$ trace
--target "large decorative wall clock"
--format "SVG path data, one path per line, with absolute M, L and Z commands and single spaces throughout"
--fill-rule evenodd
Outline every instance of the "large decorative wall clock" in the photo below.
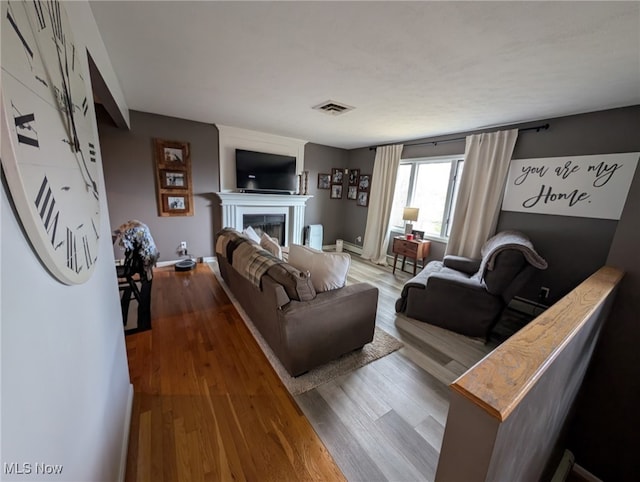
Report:
M 1 92 L 2 140 L 1 161 L 7 184 L 24 230 L 39 258 L 54 277 L 66 284 L 78 284 L 89 280 L 97 260 L 100 219 L 100 197 L 98 177 L 101 164 L 94 139 L 95 121 L 90 104 L 92 100 L 85 47 L 74 42 L 68 18 L 62 3 L 57 1 L 2 1 Z

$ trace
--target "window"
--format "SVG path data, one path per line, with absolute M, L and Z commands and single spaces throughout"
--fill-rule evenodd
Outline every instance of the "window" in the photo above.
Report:
M 449 236 L 452 217 L 460 179 L 464 162 L 461 156 L 454 157 L 402 160 L 398 170 L 390 221 L 390 227 L 404 231 L 403 208 L 408 206 L 420 208 L 418 221 L 413 223 L 415 230 L 424 231 L 426 236 L 445 238 Z

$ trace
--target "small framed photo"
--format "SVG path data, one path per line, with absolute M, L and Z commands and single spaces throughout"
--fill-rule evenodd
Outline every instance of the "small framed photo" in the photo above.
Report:
M 357 186 L 348 186 L 348 188 L 347 199 L 352 200 L 356 200 L 357 198 Z
M 167 189 L 183 189 L 187 187 L 187 183 L 186 172 L 182 171 L 161 170 L 160 175 L 161 187 Z
M 415 239 L 417 240 L 421 240 L 424 239 L 425 232 L 420 230 L 412 230 L 412 234 L 413 234 Z
M 344 169 L 336 168 L 332 168 L 331 179 L 331 183 L 334 184 L 342 184 L 343 182 L 344 173 Z
M 343 186 L 340 184 L 333 184 L 331 187 L 331 191 L 330 198 L 333 199 L 342 199 L 343 195 Z
M 169 147 L 165 147 L 163 150 L 163 159 L 165 163 L 184 163 L 184 158 L 182 149 L 175 148 Z
M 357 186 L 358 184 L 358 179 L 360 174 L 360 170 L 358 169 L 350 169 L 349 171 L 349 175 L 348 179 L 349 183 L 349 186 Z
M 361 174 L 363 175 L 359 175 L 358 184 L 358 191 L 368 192 L 370 187 L 371 179 L 371 175 L 369 174 Z
M 189 210 L 189 198 L 187 195 L 177 194 L 162 194 L 163 208 L 164 212 L 170 215 L 188 214 Z
M 331 181 L 331 175 L 327 173 L 319 173 L 318 176 L 318 189 L 330 189 Z
M 358 206 L 367 207 L 369 202 L 369 193 L 367 192 L 359 191 L 357 195 L 357 198 L 356 203 Z
M 185 142 L 155 139 L 156 155 L 157 165 L 170 169 L 184 169 L 190 160 L 189 143 Z

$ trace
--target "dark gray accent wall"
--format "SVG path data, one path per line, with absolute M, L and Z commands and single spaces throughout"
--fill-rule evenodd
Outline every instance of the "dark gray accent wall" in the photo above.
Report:
M 524 290 L 519 295 L 536 301 L 540 286 L 550 287 L 549 305 L 558 300 L 605 263 L 618 221 L 597 219 L 510 212 L 502 211 L 498 223 L 498 230 L 514 229 L 522 231 L 530 237 L 539 253 L 549 261 L 549 267 L 546 271 L 538 272 Z M 640 151 L 640 106 L 628 107 L 565 117 L 541 120 L 501 127 L 501 129 L 523 128 L 550 123 L 550 129 L 538 132 L 530 131 L 520 133 L 515 147 L 513 159 L 599 154 Z M 433 157 L 460 154 L 464 153 L 465 143 L 464 139 L 454 142 L 442 142 L 404 147 L 402 158 Z M 365 231 L 367 209 L 360 208 L 360 212 L 347 211 L 349 218 L 343 236 L 347 239 Z M 363 148 L 349 151 L 349 167 L 365 166 L 372 172 L 375 151 Z M 470 134 L 497 130 L 493 128 L 409 141 L 413 143 L 437 141 L 466 136 Z M 444 243 L 432 242 L 431 260 L 444 251 Z
M 358 206 L 354 200 L 344 201 L 344 217 L 349 221 L 345 223 L 341 236 L 345 241 L 362 247 L 362 241 L 358 242 L 355 240 L 359 236 L 364 237 L 367 219 L 368 207 Z M 366 148 L 349 150 L 348 169 L 360 169 L 360 174 L 373 174 L 373 170 L 375 155 L 375 151 Z
M 348 150 L 309 143 L 305 147 L 305 169 L 309 171 L 309 194 L 315 196 L 307 202 L 305 213 L 305 225 L 316 224 L 323 224 L 323 245 L 335 244 L 336 239 L 340 238 L 347 223 L 344 211 L 347 203 L 355 203 L 355 201 L 346 201 L 346 189 L 341 200 L 330 199 L 330 190 L 318 189 L 318 173 L 331 173 L 331 168 L 348 168 Z
M 103 160 L 106 191 L 112 229 L 131 219 L 137 219 L 148 225 L 160 252 L 160 260 L 174 260 L 179 258 L 176 250 L 181 240 L 187 242 L 190 253 L 196 256 L 212 256 L 214 252 L 215 207 L 214 192 L 219 191 L 218 130 L 213 125 L 130 110 L 131 130 L 119 129 L 109 122 L 100 121 L 98 126 Z M 157 210 L 153 142 L 154 138 L 189 142 L 191 147 L 192 181 L 194 200 L 194 216 L 160 217 Z M 123 251 L 118 247 L 113 247 L 116 258 L 123 258 Z
M 529 299 L 536 299 L 540 286 L 550 287 L 549 305 L 566 294 L 605 263 L 618 222 L 614 220 L 545 215 L 502 211 L 498 224 L 498 230 L 517 229 L 529 235 L 537 249 L 548 261 L 550 267 L 545 271 L 539 272 L 520 295 Z M 549 130 L 538 133 L 526 132 L 520 134 L 514 150 L 513 159 L 586 155 L 640 151 L 640 106 L 630 107 L 546 120 L 551 126 Z
M 602 480 L 613 481 L 636 481 L 640 470 L 640 459 L 637 452 L 640 421 L 640 349 L 640 256 L 637 251 L 640 244 L 640 224 L 637 217 L 640 212 L 640 168 L 635 174 L 629 195 L 621 218 L 617 225 L 606 264 L 622 269 L 625 273 L 609 317 L 605 325 L 581 394 L 577 403 L 576 416 L 569 428 L 569 448 L 576 455 L 576 461 Z

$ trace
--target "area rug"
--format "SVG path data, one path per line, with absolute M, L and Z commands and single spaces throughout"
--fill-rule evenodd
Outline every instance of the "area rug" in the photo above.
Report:
M 216 262 L 208 262 L 209 266 L 234 305 L 246 325 L 251 332 L 277 374 L 289 392 L 294 396 L 307 392 L 336 378 L 349 373 L 365 365 L 392 353 L 403 347 L 403 343 L 376 326 L 373 341 L 361 349 L 350 353 L 297 377 L 291 377 L 280 362 L 241 306 L 223 281 Z

